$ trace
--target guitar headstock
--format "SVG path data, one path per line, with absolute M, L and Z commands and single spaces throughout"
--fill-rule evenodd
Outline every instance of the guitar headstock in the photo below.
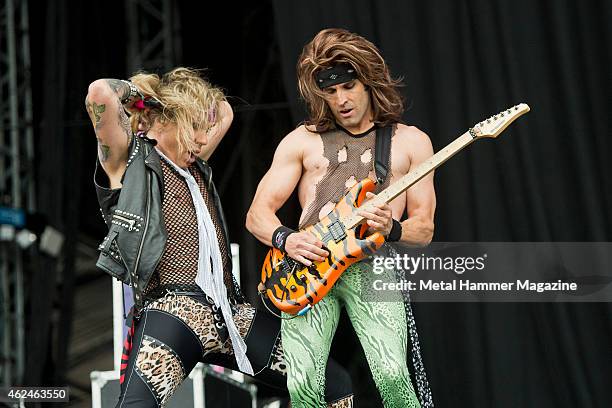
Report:
M 484 137 L 495 138 L 513 122 L 519 117 L 530 111 L 530 107 L 526 103 L 521 103 L 506 110 L 502 111 L 475 125 L 470 131 L 470 133 L 474 139 L 482 138 Z

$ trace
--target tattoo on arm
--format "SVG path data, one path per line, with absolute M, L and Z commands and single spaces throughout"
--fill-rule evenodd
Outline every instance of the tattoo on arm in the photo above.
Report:
M 120 101 L 124 101 L 128 97 L 130 93 L 130 87 L 123 81 L 116 79 L 106 79 L 106 81 L 109 86 L 118 96 Z
M 118 105 L 118 122 L 120 126 L 123 130 L 126 135 L 127 139 L 127 144 L 129 148 L 132 140 L 132 131 L 129 119 L 122 104 L 120 102 Z
M 101 114 L 105 111 L 106 107 L 105 104 L 97 104 L 94 102 L 86 101 L 86 108 L 90 118 L 96 130 L 97 130 L 102 126 L 101 119 Z
M 106 82 L 109 86 L 117 95 L 117 107 L 118 111 L 117 122 L 119 126 L 123 131 L 127 139 L 127 146 L 130 146 L 132 139 L 132 134 L 130 122 L 127 114 L 121 102 L 130 92 L 130 87 L 122 81 L 114 79 L 107 79 Z M 86 98 L 85 104 L 88 114 L 97 133 L 108 119 L 107 117 L 103 120 L 102 115 L 106 110 L 106 105 L 97 103 Z M 111 157 L 111 147 L 98 137 L 98 155 L 101 162 L 105 162 Z
M 98 152 L 99 158 L 102 163 L 107 161 L 110 156 L 110 146 L 103 144 L 101 140 L 99 138 L 98 140 Z

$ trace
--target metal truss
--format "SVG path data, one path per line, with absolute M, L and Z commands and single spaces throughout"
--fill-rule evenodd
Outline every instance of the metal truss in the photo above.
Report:
M 17 208 L 33 213 L 35 204 L 35 193 L 33 161 L 34 152 L 33 141 L 31 84 L 30 79 L 30 56 L 27 0 L 0 0 L 0 206 Z M 24 263 L 24 253 L 14 241 L 0 241 L 0 278 L 2 302 L 1 308 L 2 328 L 1 380 L 4 386 L 18 384 L 23 378 L 25 362 L 24 343 L 24 286 L 23 281 Z
M 155 70 L 166 71 L 173 67 L 181 58 L 182 49 L 179 34 L 180 27 L 177 2 L 172 0 L 127 0 L 126 5 L 126 14 L 128 30 L 127 67 L 130 74 L 138 70 L 157 71 Z

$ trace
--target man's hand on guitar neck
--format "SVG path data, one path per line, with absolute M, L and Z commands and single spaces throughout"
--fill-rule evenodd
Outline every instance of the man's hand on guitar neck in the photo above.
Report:
M 323 243 L 310 233 L 306 231 L 304 231 L 289 234 L 285 242 L 285 251 L 288 256 L 309 267 L 313 261 L 321 262 L 329 255 L 328 251 L 322 249 Z
M 393 225 L 392 212 L 391 208 L 388 204 L 384 202 L 376 204 L 369 204 L 376 195 L 368 191 L 366 194 L 367 201 L 360 208 L 357 213 L 359 215 L 365 218 L 369 227 L 367 233 L 371 234 L 375 232 L 380 232 L 384 237 L 388 236 L 391 231 Z

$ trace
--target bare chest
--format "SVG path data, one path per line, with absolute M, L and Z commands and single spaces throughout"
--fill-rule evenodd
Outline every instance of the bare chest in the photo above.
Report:
M 314 199 L 316 185 L 325 175 L 329 166 L 329 161 L 324 155 L 324 148 L 322 140 L 319 136 L 318 138 L 313 138 L 306 143 L 303 153 L 302 166 L 303 166 L 301 179 L 298 185 L 298 195 L 300 203 L 303 208 Z

